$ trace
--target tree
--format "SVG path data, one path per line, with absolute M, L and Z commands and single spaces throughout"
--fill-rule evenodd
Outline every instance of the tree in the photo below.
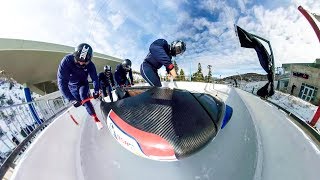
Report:
M 185 81 L 185 74 L 183 70 L 184 69 L 180 69 L 180 79 L 181 81 Z
M 201 63 L 198 63 L 198 71 L 192 75 L 192 81 L 196 81 L 200 82 L 204 81 L 204 77 L 202 71 Z
M 0 139 L 5 133 L 0 126 Z
M 198 73 L 202 73 L 202 70 L 201 63 L 198 63 Z
M 10 81 L 9 86 L 9 90 L 11 90 L 13 88 L 14 84 L 14 83 Z
M 205 78 L 207 82 L 211 82 L 212 80 L 212 68 L 211 70 L 212 65 L 208 65 L 207 68 L 208 66 L 208 74 Z
M 6 98 L 5 94 L 3 94 L 0 96 L 0 100 L 4 100 Z
M 179 68 L 175 60 L 173 61 L 175 72 L 176 70 L 177 75 L 176 80 L 180 80 L 179 73 Z
M 4 118 L 2 119 L 7 119 L 9 117 L 2 111 L 0 111 L 0 117 Z
M 13 105 L 14 103 L 14 102 L 11 98 L 9 99 L 5 102 L 9 105 Z
M 179 68 L 175 60 L 173 61 L 174 63 L 174 67 L 177 74 L 178 76 L 179 74 L 178 75 L 179 71 Z
M 5 112 L 0 111 L 0 116 L 4 121 L 6 124 L 10 124 L 11 123 L 10 120 L 9 116 L 11 116 L 4 113 Z M 10 127 L 9 126 L 9 128 L 10 128 Z

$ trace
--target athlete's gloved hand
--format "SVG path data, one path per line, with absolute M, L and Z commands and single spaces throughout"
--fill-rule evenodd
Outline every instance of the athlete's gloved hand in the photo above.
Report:
M 99 97 L 99 92 L 93 92 L 93 98 L 96 99 Z
M 75 101 L 72 101 L 73 106 L 76 108 L 82 105 L 80 101 L 73 100 Z

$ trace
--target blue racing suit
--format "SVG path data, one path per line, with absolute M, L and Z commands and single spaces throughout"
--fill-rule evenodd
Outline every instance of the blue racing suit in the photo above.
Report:
M 107 92 L 106 91 L 108 87 L 108 94 L 110 98 L 111 102 L 113 102 L 112 90 L 112 86 L 115 86 L 114 80 L 112 72 L 108 73 L 102 72 L 100 72 L 98 76 L 99 80 L 99 85 L 102 91 L 103 97 L 106 97 L 107 96 Z
M 94 88 L 94 92 L 99 92 L 99 87 L 98 78 L 95 66 L 93 62 L 91 62 L 83 68 L 77 66 L 75 62 L 73 54 L 67 54 L 62 60 L 59 66 L 57 74 L 58 87 L 63 96 L 70 101 L 80 101 L 84 100 L 88 98 L 90 94 L 89 87 L 88 76 L 89 74 L 91 78 L 93 83 Z M 84 105 L 87 111 L 90 115 L 94 115 L 95 113 L 92 103 L 88 100 Z
M 117 84 L 118 86 L 131 85 L 129 84 L 133 85 L 133 77 L 131 68 L 129 71 L 128 71 L 123 68 L 121 64 L 118 64 L 116 68 L 114 76 Z M 127 73 L 129 73 L 130 83 L 127 77 Z
M 167 67 L 166 68 L 167 73 L 168 72 L 174 68 L 174 65 L 171 60 L 173 58 L 170 54 L 170 46 L 166 40 L 162 39 L 157 39 L 150 45 L 148 54 L 141 65 L 140 70 L 140 72 L 142 76 L 151 86 L 155 86 L 160 87 L 162 86 L 159 75 L 158 74 L 158 69 L 159 69 L 163 66 Z

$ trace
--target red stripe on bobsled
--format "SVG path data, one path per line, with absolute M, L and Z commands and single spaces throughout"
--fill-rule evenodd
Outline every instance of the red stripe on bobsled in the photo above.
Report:
M 160 156 L 169 157 L 175 157 L 174 149 L 172 147 L 167 141 L 158 135 L 151 133 L 145 132 L 134 127 L 130 125 L 121 119 L 112 109 L 109 115 L 110 117 L 118 127 L 131 136 L 135 138 L 135 139 L 139 144 L 143 152 L 146 156 L 155 156 L 162 157 Z

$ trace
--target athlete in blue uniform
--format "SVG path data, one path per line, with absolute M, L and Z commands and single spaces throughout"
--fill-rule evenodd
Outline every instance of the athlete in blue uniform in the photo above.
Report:
M 92 47 L 84 42 L 76 47 L 75 53 L 66 55 L 62 60 L 59 66 L 57 74 L 58 87 L 63 96 L 71 102 L 75 106 L 73 107 L 78 107 L 82 105 L 81 102 L 89 97 L 90 93 L 89 88 L 88 76 L 89 74 L 93 82 L 94 90 L 93 96 L 95 99 L 99 97 L 99 87 L 98 78 L 95 65 L 91 60 L 93 53 Z M 92 104 L 89 100 L 83 104 L 88 112 L 93 118 L 98 128 L 100 130 L 103 126 L 100 120 L 98 119 Z
M 182 41 L 181 40 L 172 42 L 170 46 L 167 41 L 163 39 L 157 39 L 150 45 L 148 54 L 141 65 L 140 70 L 140 72 L 142 76 L 151 86 L 155 86 L 160 87 L 162 86 L 159 75 L 158 74 L 158 69 L 165 65 L 167 73 L 173 77 L 174 79 L 177 75 L 176 72 L 174 68 L 174 65 L 171 60 L 173 55 L 174 56 L 185 53 L 186 48 L 186 44 Z
M 102 90 L 103 98 L 108 96 L 106 91 L 108 88 L 108 94 L 110 98 L 111 102 L 113 102 L 112 89 L 115 85 L 111 66 L 108 65 L 104 67 L 104 72 L 100 72 L 98 76 L 100 85 L 99 83 L 99 85 L 101 90 Z
M 131 60 L 127 59 L 125 59 L 122 63 L 117 65 L 114 76 L 115 76 L 115 78 L 117 85 L 121 87 L 126 86 L 132 86 L 134 85 L 133 80 L 133 78 L 131 66 Z M 130 81 L 128 80 L 127 76 L 128 72 L 129 74 Z

